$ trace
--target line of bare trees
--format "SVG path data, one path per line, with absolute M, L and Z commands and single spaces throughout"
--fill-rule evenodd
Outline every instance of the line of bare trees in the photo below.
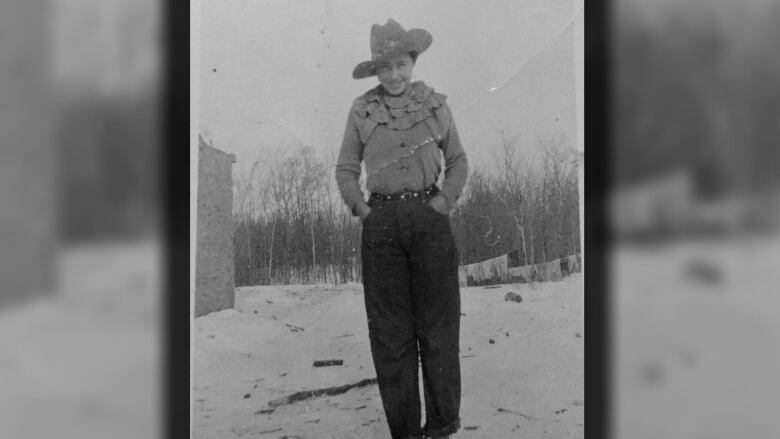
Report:
M 277 151 L 268 155 L 269 160 L 255 162 L 248 177 L 235 179 L 234 213 L 235 225 L 234 238 L 236 285 L 308 283 L 322 282 L 339 283 L 359 280 L 359 225 L 340 200 L 333 178 L 334 158 L 319 158 L 311 147 L 302 147 L 284 152 Z
M 234 235 L 236 286 L 299 283 L 339 283 L 360 281 L 360 225 L 358 219 L 352 216 L 341 200 L 333 176 L 335 156 L 319 157 L 312 148 L 304 146 L 270 154 L 257 161 L 246 175 L 238 175 L 235 180 Z M 493 169 L 474 168 L 460 200 L 452 215 L 453 230 L 460 252 L 460 264 L 468 264 L 516 250 L 521 265 L 543 262 L 580 251 L 579 236 L 577 173 L 578 156 L 572 153 L 564 138 L 545 139 L 539 149 L 541 157 L 521 157 L 510 140 L 504 140 L 503 152 Z
M 644 8 L 622 7 L 614 32 L 614 110 L 612 151 L 614 184 L 618 187 L 629 186 L 683 168 L 692 170 L 698 195 L 716 197 L 737 192 L 775 190 L 780 186 L 780 131 L 778 125 L 780 110 L 780 65 L 777 61 L 775 44 L 780 40 L 780 2 L 751 2 L 750 13 L 733 13 L 731 2 L 676 2 L 657 6 L 660 14 L 646 14 Z
M 580 252 L 578 169 L 580 155 L 568 146 L 564 136 L 543 139 L 536 150 L 540 156 L 524 157 L 519 154 L 512 141 L 504 138 L 502 153 L 492 170 L 477 168 L 472 171 L 459 204 L 452 214 L 453 231 L 459 248 L 461 265 L 477 262 L 503 254 L 516 252 L 515 265 L 525 265 L 545 262 Z

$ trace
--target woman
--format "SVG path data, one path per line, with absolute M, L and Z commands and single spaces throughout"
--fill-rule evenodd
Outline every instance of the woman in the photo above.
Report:
M 445 438 L 459 429 L 460 390 L 459 337 L 460 300 L 457 251 L 450 227 L 449 211 L 459 196 L 467 176 L 467 160 L 444 96 L 422 82 L 412 82 L 412 73 L 418 57 L 431 45 L 431 34 L 421 29 L 406 30 L 391 18 L 384 26 L 376 24 L 372 27 L 370 41 L 372 60 L 358 64 L 352 73 L 355 79 L 377 76 L 380 84 L 355 100 L 350 111 L 336 169 L 336 177 L 343 199 L 352 212 L 362 220 L 362 271 L 371 350 L 387 420 L 393 438 Z M 422 364 L 426 415 L 425 428 L 420 428 L 421 408 L 418 381 L 418 361 Z M 365 164 L 367 189 L 372 193 L 366 203 L 360 187 L 361 164 Z M 445 167 L 441 189 L 435 184 L 440 178 L 443 154 Z

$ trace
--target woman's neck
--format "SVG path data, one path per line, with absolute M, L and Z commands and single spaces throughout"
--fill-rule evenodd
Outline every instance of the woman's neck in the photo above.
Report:
M 383 94 L 384 99 L 386 104 L 391 107 L 398 107 L 403 106 L 408 103 L 409 98 L 411 93 L 411 86 L 408 86 L 404 92 L 398 95 L 391 95 L 385 90 Z

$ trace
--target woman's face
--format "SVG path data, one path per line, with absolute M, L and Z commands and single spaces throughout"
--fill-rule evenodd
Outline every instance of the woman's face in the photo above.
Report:
M 412 72 L 415 64 L 411 56 L 407 54 L 402 54 L 381 62 L 377 66 L 377 76 L 384 89 L 391 95 L 399 95 L 404 93 L 410 85 L 412 76 Z

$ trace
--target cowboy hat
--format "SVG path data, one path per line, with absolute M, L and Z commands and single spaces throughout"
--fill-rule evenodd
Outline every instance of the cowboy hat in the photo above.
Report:
M 432 43 L 432 35 L 424 29 L 413 29 L 406 31 L 401 25 L 391 18 L 385 25 L 374 24 L 371 29 L 370 44 L 372 59 L 358 64 L 353 71 L 353 79 L 361 79 L 376 75 L 376 67 L 379 62 L 397 55 L 411 52 L 415 52 L 419 55 L 427 49 Z

